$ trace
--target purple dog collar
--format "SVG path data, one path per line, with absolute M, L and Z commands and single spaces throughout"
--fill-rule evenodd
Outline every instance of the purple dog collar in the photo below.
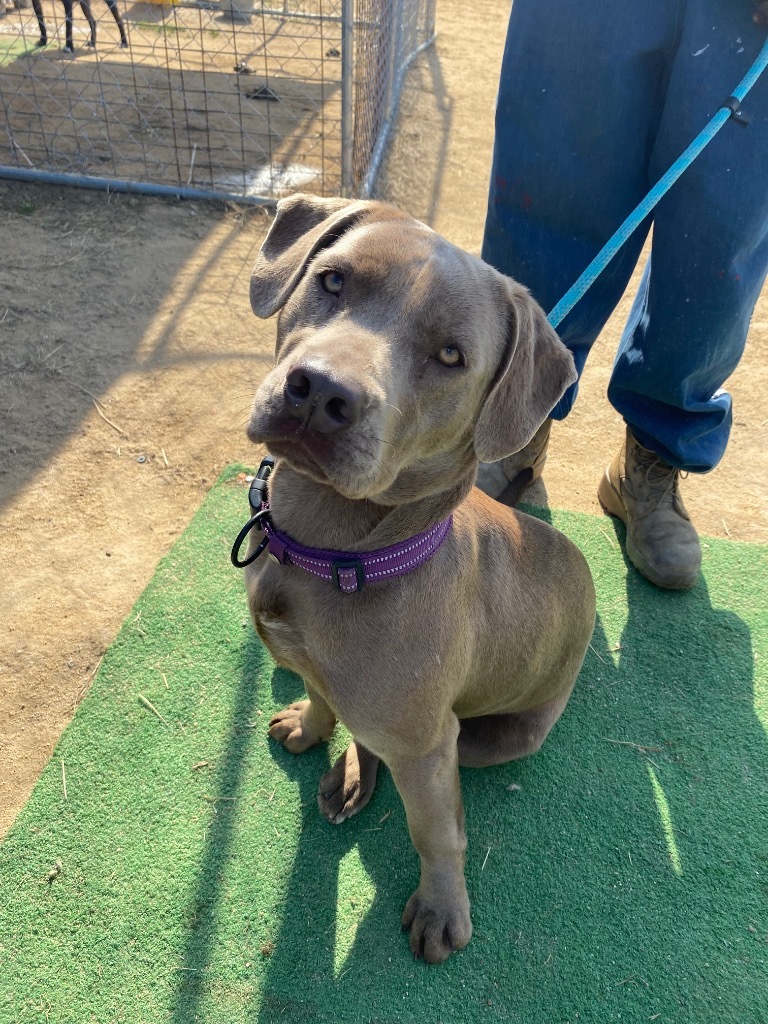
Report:
M 452 524 L 452 515 L 420 534 L 388 547 L 368 552 L 344 552 L 311 548 L 300 544 L 276 528 L 267 513 L 261 524 L 268 539 L 268 554 L 281 565 L 293 565 L 319 578 L 332 581 L 338 590 L 344 593 L 354 593 L 362 590 L 364 583 L 393 578 L 411 571 L 429 559 L 442 545 Z M 268 512 L 270 506 L 266 502 L 261 509 Z

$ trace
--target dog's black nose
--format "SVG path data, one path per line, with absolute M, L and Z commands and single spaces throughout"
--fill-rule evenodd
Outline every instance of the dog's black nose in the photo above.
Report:
M 286 375 L 284 390 L 285 402 L 290 413 L 308 428 L 327 434 L 352 426 L 359 419 L 363 402 L 361 396 L 323 372 L 311 366 L 295 366 Z

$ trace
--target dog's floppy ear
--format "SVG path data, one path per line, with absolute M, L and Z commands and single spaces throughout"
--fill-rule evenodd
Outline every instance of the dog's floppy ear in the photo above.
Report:
M 264 242 L 252 272 L 250 286 L 250 300 L 253 311 L 258 317 L 268 318 L 281 309 L 303 276 L 307 265 L 318 252 L 332 244 L 370 208 L 370 202 L 333 198 L 325 198 L 304 194 L 296 194 L 279 202 L 275 220 Z
M 493 383 L 482 408 L 475 428 L 474 446 L 477 457 L 484 462 L 496 461 L 521 449 L 531 438 L 565 391 L 577 378 L 573 358 L 546 319 L 543 311 L 524 288 L 509 278 L 502 277 L 503 300 L 507 315 L 507 335 L 505 352 Z

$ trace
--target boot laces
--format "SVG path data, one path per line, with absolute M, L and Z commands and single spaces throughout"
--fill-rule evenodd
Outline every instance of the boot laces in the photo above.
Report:
M 643 475 L 644 483 L 648 490 L 648 496 L 656 499 L 656 508 L 665 502 L 672 502 L 675 495 L 678 477 L 681 472 L 665 461 L 654 452 L 637 445 L 635 451 L 636 460 L 638 469 Z

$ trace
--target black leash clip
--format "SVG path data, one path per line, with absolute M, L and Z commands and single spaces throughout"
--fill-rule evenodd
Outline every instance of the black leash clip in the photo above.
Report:
M 267 499 L 267 481 L 274 467 L 275 461 L 272 456 L 267 455 L 262 461 L 249 489 L 249 503 L 254 514 L 260 510 L 263 504 Z
M 747 127 L 751 121 L 751 115 L 747 114 L 741 110 L 740 100 L 734 96 L 729 96 L 724 103 L 720 106 L 731 111 L 730 118 L 743 127 Z
M 231 551 L 230 560 L 235 567 L 242 568 L 250 564 L 260 556 L 269 544 L 269 538 L 265 537 L 248 557 L 242 561 L 239 557 L 240 549 L 247 535 L 255 528 L 263 531 L 262 520 L 269 517 L 270 512 L 268 508 L 261 508 L 267 502 L 267 481 L 274 467 L 275 459 L 271 456 L 267 455 L 262 461 L 249 489 L 249 501 L 253 515 L 240 531 L 236 538 Z

